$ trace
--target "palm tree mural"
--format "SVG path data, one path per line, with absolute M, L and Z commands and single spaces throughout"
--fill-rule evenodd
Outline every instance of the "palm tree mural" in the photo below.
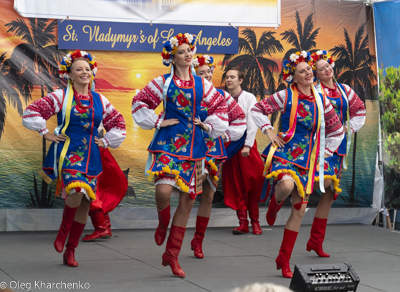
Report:
M 370 68 L 376 63 L 376 56 L 369 53 L 369 47 L 368 34 L 364 36 L 366 25 L 366 23 L 363 23 L 356 32 L 354 40 L 354 46 L 347 31 L 344 27 L 344 36 L 345 44 L 341 44 L 330 50 L 335 58 L 335 76 L 338 76 L 338 82 L 350 85 L 364 103 L 366 98 L 366 93 L 371 91 L 372 86 L 371 83 L 372 80 L 377 80 L 376 73 Z M 352 182 L 349 193 L 349 204 L 354 205 L 356 201 L 355 188 L 355 168 L 357 140 L 357 133 L 355 133 L 353 137 L 353 165 Z
M 285 53 L 284 59 L 288 59 L 291 54 L 303 50 L 308 51 L 312 51 L 310 52 L 316 51 L 316 42 L 315 40 L 319 32 L 320 28 L 313 30 L 315 25 L 313 19 L 313 13 L 310 13 L 306 18 L 303 25 L 301 21 L 300 16 L 297 9 L 295 15 L 296 21 L 296 25 L 297 35 L 294 29 L 289 29 L 280 34 L 282 37 L 282 41 L 286 41 L 294 46 Z
M 320 29 L 321 28 L 314 29 L 315 24 L 313 18 L 313 13 L 310 13 L 306 18 L 303 25 L 300 18 L 299 12 L 295 10 L 296 27 L 296 31 L 293 29 L 289 29 L 280 34 L 282 37 L 282 41 L 288 42 L 292 47 L 284 54 L 283 60 L 288 59 L 290 55 L 298 51 L 303 51 L 303 50 L 312 52 L 317 51 L 316 46 L 316 38 Z M 279 112 L 275 112 L 271 117 L 271 123 L 273 124 L 278 123 L 278 130 L 281 131 L 282 129 L 281 121 Z M 281 90 L 286 88 L 286 85 L 283 80 L 282 71 L 279 76 L 278 83 L 279 84 L 277 90 Z
M 10 66 L 9 61 L 6 57 L 6 52 L 0 55 L 0 115 L 0 141 L 5 126 L 7 110 L 7 102 L 15 108 L 17 109 L 19 115 L 22 116 L 23 112 L 22 104 L 20 99 L 19 94 L 16 89 L 15 89 L 10 85 L 14 82 L 10 82 L 12 75 L 10 71 Z
M 19 77 L 15 84 L 21 93 L 26 103 L 32 98 L 33 85 L 39 85 L 41 88 L 41 97 L 49 92 L 53 91 L 53 84 L 60 86 L 61 82 L 59 78 L 56 78 L 58 71 L 57 63 L 61 58 L 65 51 L 58 51 L 57 45 L 52 45 L 56 40 L 55 32 L 57 25 L 57 20 L 50 21 L 45 19 L 28 18 L 26 23 L 24 19 L 20 19 L 14 20 L 4 25 L 8 28 L 7 32 L 12 32 L 15 36 L 19 37 L 26 42 L 21 44 L 14 48 L 10 59 L 11 63 L 11 71 Z M 46 154 L 46 142 L 43 137 L 43 161 Z
M 57 20 L 51 20 L 30 18 L 24 19 L 20 18 L 4 25 L 8 28 L 7 33 L 12 32 L 16 37 L 20 37 L 24 42 L 15 47 L 9 60 L 9 72 L 13 78 L 9 78 L 12 88 L 16 88 L 22 96 L 26 105 L 32 97 L 33 86 L 38 85 L 41 89 L 41 96 L 45 96 L 49 92 L 53 91 L 53 85 L 60 86 L 61 82 L 58 76 L 58 63 L 61 59 L 65 51 L 59 51 L 57 45 L 54 44 L 56 40 L 55 32 L 57 25 Z M 52 207 L 53 203 L 49 200 L 50 192 L 47 195 L 47 183 L 42 179 L 41 197 L 36 202 L 32 199 L 31 207 L 37 206 L 43 208 L 48 207 Z M 43 136 L 42 151 L 43 163 L 46 156 L 46 141 Z M 39 193 L 36 182 L 36 178 L 34 178 L 34 189 L 35 195 Z
M 256 95 L 260 95 L 262 100 L 264 98 L 266 89 L 265 84 L 268 88 L 269 92 L 275 92 L 275 80 L 273 76 L 273 73 L 278 71 L 278 66 L 276 62 L 264 57 L 264 55 L 273 56 L 271 55 L 277 52 L 283 52 L 284 49 L 279 40 L 276 40 L 274 36 L 275 32 L 268 31 L 264 31 L 258 41 L 254 30 L 247 28 L 241 31 L 241 33 L 244 37 L 239 38 L 239 55 L 227 54 L 225 55 L 222 63 L 222 67 L 225 71 L 222 77 L 221 84 L 225 80 L 226 70 L 230 67 L 235 67 L 240 68 L 245 72 L 245 77 L 242 84 L 242 88 Z
M 346 29 L 344 27 L 344 34 L 345 44 L 341 44 L 330 50 L 335 58 L 335 76 L 339 76 L 338 82 L 350 85 L 362 100 L 365 101 L 366 96 L 366 92 L 370 91 L 372 87 L 371 80 L 377 80 L 376 73 L 370 68 L 376 63 L 376 56 L 369 53 L 369 42 L 367 33 L 364 38 L 363 36 L 366 28 L 366 23 L 363 23 L 358 29 L 355 35 L 354 42 L 354 46 Z

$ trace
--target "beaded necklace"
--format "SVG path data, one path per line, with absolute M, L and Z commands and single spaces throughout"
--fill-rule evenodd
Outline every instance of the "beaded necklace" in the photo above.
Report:
M 93 103 L 93 98 L 90 90 L 87 95 L 78 94 L 74 88 L 74 94 L 75 100 L 78 106 L 83 109 L 92 107 Z M 82 104 L 81 100 L 89 100 L 90 102 L 90 104 L 86 106 Z

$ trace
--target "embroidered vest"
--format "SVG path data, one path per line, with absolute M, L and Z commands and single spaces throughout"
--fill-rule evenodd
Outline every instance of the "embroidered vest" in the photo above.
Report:
M 93 103 L 90 107 L 84 108 L 80 108 L 77 104 L 75 95 L 70 113 L 70 121 L 65 133 L 70 139 L 70 144 L 63 163 L 62 169 L 80 172 L 90 176 L 97 176 L 102 172 L 102 168 L 99 148 L 94 142 L 94 137 L 99 138 L 98 129 L 102 120 L 103 112 L 103 106 L 100 95 L 92 90 Z M 50 147 L 44 163 L 43 168 L 48 175 L 52 178 L 53 171 L 54 153 L 54 141 Z M 60 156 L 64 142 L 59 142 L 57 149 L 57 160 Z M 60 111 L 57 115 L 58 124 L 65 124 L 62 120 L 62 112 Z M 83 100 L 80 102 L 85 106 L 89 106 L 89 101 Z M 65 89 L 64 91 L 64 102 L 66 102 Z
M 161 128 L 157 134 L 154 141 L 148 149 L 151 153 L 159 152 L 163 152 L 182 160 L 200 160 L 205 158 L 205 154 L 207 150 L 203 135 L 203 131 L 199 127 L 194 125 L 193 118 L 199 118 L 201 111 L 201 104 L 204 94 L 204 85 L 201 77 L 193 76 L 193 86 L 189 87 L 178 86 L 173 78 L 167 91 L 167 102 L 165 106 L 166 114 L 165 119 L 177 118 L 180 122 L 175 125 Z M 168 78 L 170 74 L 163 75 L 164 81 Z
M 317 138 L 316 135 L 319 116 L 318 109 L 315 99 L 312 100 L 308 99 L 299 98 L 298 102 L 297 119 L 295 133 L 292 139 L 283 146 L 285 147 L 279 147 L 275 152 L 273 157 L 290 162 L 304 169 L 309 169 L 310 163 L 311 153 Z M 281 116 L 282 124 L 282 132 L 285 133 L 289 130 L 290 118 L 293 100 L 292 91 L 287 89 L 287 97 L 284 111 Z M 263 151 L 262 156 L 266 158 L 268 155 L 271 144 Z
M 342 95 L 342 93 L 340 97 L 332 97 L 326 94 L 326 96 L 330 101 L 332 105 L 342 124 L 343 125 L 345 124 L 346 120 L 347 113 L 347 109 L 348 105 L 345 99 Z M 346 155 L 346 153 L 347 135 L 344 135 L 344 138 L 336 151 L 340 156 Z M 345 87 L 342 84 L 338 84 L 345 93 L 346 91 Z

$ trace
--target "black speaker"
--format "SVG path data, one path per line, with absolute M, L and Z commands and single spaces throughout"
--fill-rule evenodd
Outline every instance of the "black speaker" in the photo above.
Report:
M 295 265 L 295 269 L 293 275 L 289 288 L 295 292 L 327 291 L 334 292 L 338 291 L 341 292 L 355 292 L 359 283 L 359 278 L 350 264 L 345 262 L 346 263 L 332 264 L 321 264 L 299 265 Z

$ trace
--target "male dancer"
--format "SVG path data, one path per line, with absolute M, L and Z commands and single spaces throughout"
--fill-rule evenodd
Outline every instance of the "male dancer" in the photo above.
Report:
M 241 89 L 241 85 L 244 79 L 244 73 L 238 68 L 229 68 L 226 73 L 226 89 L 241 107 L 246 115 L 246 125 L 247 129 L 242 138 L 238 141 L 225 144 L 228 156 L 228 160 L 223 165 L 222 180 L 225 204 L 236 211 L 240 226 L 232 230 L 233 234 L 241 234 L 249 232 L 247 216 L 248 209 L 254 234 L 262 234 L 258 219 L 259 217 L 259 207 L 258 203 L 260 198 L 263 184 L 263 162 L 257 149 L 257 145 L 255 139 L 257 127 L 250 115 L 250 110 L 257 101 L 254 95 Z

